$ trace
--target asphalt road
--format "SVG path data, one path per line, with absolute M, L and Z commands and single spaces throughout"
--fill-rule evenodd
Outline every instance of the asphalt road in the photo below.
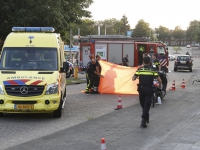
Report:
M 124 150 L 132 149 L 145 149 L 152 148 L 152 150 L 156 149 L 162 141 L 173 134 L 184 125 L 186 121 L 190 120 L 194 116 L 199 113 L 199 104 L 194 100 L 197 96 L 199 86 L 196 83 L 195 86 L 191 85 L 191 80 L 198 76 L 200 67 L 199 64 L 200 52 L 198 48 L 194 49 L 181 48 L 183 50 L 179 52 L 185 54 L 188 50 L 194 58 L 194 68 L 193 72 L 185 71 L 173 72 L 173 61 L 170 62 L 169 68 L 171 71 L 168 75 L 168 89 L 170 88 L 173 80 L 175 79 L 177 92 L 169 90 L 164 102 L 163 105 L 151 109 L 151 117 L 153 121 L 150 121 L 150 125 L 146 131 L 139 128 L 140 121 L 141 109 L 138 103 L 138 95 L 122 95 L 122 99 L 123 109 L 119 111 L 114 110 L 117 105 L 118 95 L 107 94 L 93 95 L 82 94 L 81 91 L 85 89 L 86 84 L 70 85 L 67 91 L 67 101 L 64 109 L 62 118 L 58 119 L 52 118 L 52 116 L 48 114 L 27 114 L 7 115 L 4 117 L 0 118 L 0 150 L 9 148 L 10 150 L 25 149 L 56 149 L 61 150 L 68 149 L 78 150 L 89 149 L 91 150 L 100 148 L 100 138 L 105 137 L 108 141 L 107 147 L 110 149 L 116 150 L 120 148 Z M 188 90 L 183 91 L 180 87 L 183 78 L 186 82 L 186 90 L 188 87 Z M 168 48 L 171 55 L 173 52 L 172 48 Z M 190 105 L 188 98 L 193 100 Z M 178 99 L 186 99 L 186 100 L 179 102 Z M 177 117 L 178 112 L 181 117 Z

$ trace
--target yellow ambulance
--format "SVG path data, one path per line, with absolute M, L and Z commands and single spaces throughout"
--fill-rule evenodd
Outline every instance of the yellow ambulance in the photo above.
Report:
M 65 61 L 64 52 L 64 44 L 59 34 L 54 33 L 54 27 L 13 27 L 11 33 L 7 37 L 4 43 L 3 48 L 1 53 L 0 70 L 0 116 L 2 116 L 6 113 L 52 113 L 53 117 L 60 118 L 62 115 L 62 109 L 64 106 L 66 99 L 66 74 L 69 68 L 69 64 Z

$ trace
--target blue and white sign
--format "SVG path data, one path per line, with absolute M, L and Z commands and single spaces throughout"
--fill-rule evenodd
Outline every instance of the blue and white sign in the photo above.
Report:
M 73 47 L 71 49 L 72 52 L 78 52 L 79 50 L 79 46 L 74 46 L 73 44 Z M 64 51 L 70 51 L 70 49 L 69 45 L 64 45 Z
M 127 36 L 131 37 L 132 33 L 132 31 L 130 30 L 127 31 Z

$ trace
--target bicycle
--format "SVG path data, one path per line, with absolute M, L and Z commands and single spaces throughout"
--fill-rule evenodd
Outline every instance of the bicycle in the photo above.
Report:
M 200 82 L 200 79 L 195 79 L 197 80 L 193 80 L 192 84 L 195 82 Z
M 158 73 L 162 81 L 165 80 L 166 84 L 162 84 L 162 88 L 160 89 L 162 89 L 160 97 L 163 99 L 166 94 L 165 90 L 166 92 L 167 82 L 167 75 L 165 71 L 163 69 L 162 71 L 158 71 Z
M 157 97 L 156 90 L 157 92 L 157 87 L 153 85 L 153 90 L 152 103 L 152 107 L 156 106 L 155 105 L 156 100 L 157 102 Z

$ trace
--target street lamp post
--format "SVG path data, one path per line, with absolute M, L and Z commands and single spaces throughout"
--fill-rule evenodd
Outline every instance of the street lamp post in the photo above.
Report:
M 151 28 L 150 31 L 149 41 L 151 41 Z
M 70 46 L 69 44 L 70 48 L 70 57 L 71 61 L 69 61 L 73 63 L 72 60 L 72 53 L 71 49 L 72 43 L 71 39 L 72 35 L 72 29 L 70 29 Z
M 106 25 L 105 27 L 105 36 L 106 34 Z

